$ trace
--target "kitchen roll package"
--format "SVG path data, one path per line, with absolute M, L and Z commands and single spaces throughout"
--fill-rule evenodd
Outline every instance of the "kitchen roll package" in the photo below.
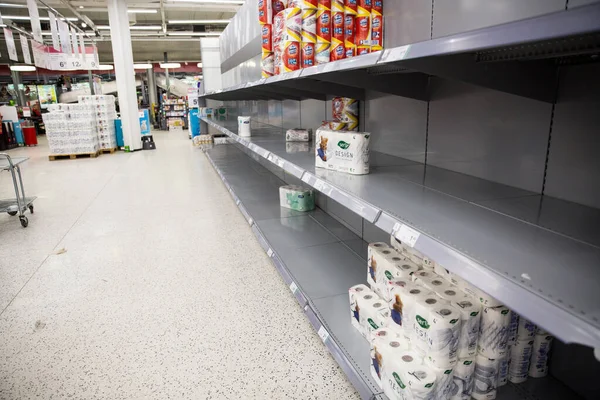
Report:
M 308 130 L 299 128 L 294 128 L 296 129 L 288 129 L 286 132 L 286 142 L 308 142 L 310 139 L 310 134 Z
M 462 358 L 458 360 L 457 364 L 454 368 L 453 376 L 453 380 L 450 391 L 450 400 L 470 400 L 473 388 L 475 365 L 475 358 Z
M 444 302 L 433 307 L 430 311 L 429 317 L 430 321 L 430 326 L 427 330 L 427 340 L 428 346 L 426 358 L 430 364 L 437 368 L 448 369 L 457 364 L 457 354 L 460 335 L 461 323 L 461 316 L 459 312 L 448 303 Z
M 514 383 L 520 383 L 525 382 L 528 378 L 530 363 L 533 347 L 534 339 L 526 339 L 524 340 L 517 340 L 510 350 L 510 363 L 508 373 L 508 380 Z
M 315 158 L 317 167 L 358 175 L 369 173 L 369 144 L 370 134 L 362 132 L 333 131 L 328 129 L 319 128 L 316 133 L 315 141 L 316 145 Z
M 480 354 L 478 354 L 476 358 L 476 364 L 473 376 L 473 386 L 472 397 L 477 400 L 490 400 L 496 398 L 497 388 L 497 382 L 499 371 L 499 360 L 495 359 L 490 359 Z
M 358 119 L 359 113 L 358 104 L 358 100 L 350 98 L 342 97 L 336 97 L 332 99 L 332 112 L 333 120 L 342 122 L 346 123 L 346 129 L 350 131 L 358 131 Z
M 504 306 L 494 308 L 488 307 L 484 307 L 482 313 L 479 338 L 478 343 L 478 353 L 492 359 L 499 359 L 505 355 L 507 351 L 509 329 L 510 325 L 510 310 Z
M 529 376 L 535 378 L 545 377 L 548 373 L 548 357 L 551 347 L 553 339 L 552 335 L 538 334 L 534 337 L 532 353 L 529 370 Z
M 315 209 L 315 197 L 313 189 L 307 189 L 300 186 L 292 185 L 288 185 L 279 187 L 280 201 L 280 207 L 288 208 L 297 211 L 309 211 Z
M 239 116 L 238 119 L 238 135 L 242 137 L 250 137 L 251 135 L 251 130 L 250 125 L 251 121 L 251 117 L 247 116 Z
M 457 354 L 459 358 L 467 358 L 474 357 L 477 352 L 477 347 L 480 329 L 481 317 L 481 306 L 471 298 L 465 295 L 461 300 L 455 301 L 451 301 L 451 305 L 460 313 L 461 319 L 461 323 Z
M 370 369 L 372 377 L 378 386 L 382 389 L 382 379 L 384 379 L 384 370 L 386 361 L 400 354 L 401 351 L 409 349 L 406 343 L 395 331 L 388 328 L 380 328 L 372 332 L 370 349 L 371 361 Z

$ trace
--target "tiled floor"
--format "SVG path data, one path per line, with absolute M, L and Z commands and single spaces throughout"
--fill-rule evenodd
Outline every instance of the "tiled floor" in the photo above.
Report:
M 0 213 L 0 399 L 58 398 L 95 399 L 354 399 L 359 397 L 334 362 L 252 234 L 248 226 L 204 155 L 191 145 L 185 134 L 155 133 L 158 150 L 131 154 L 118 153 L 93 159 L 49 161 L 42 137 L 39 147 L 13 150 L 9 153 L 32 157 L 22 166 L 27 193 L 38 196 L 28 229 L 21 228 L 17 218 Z M 0 197 L 10 197 L 12 188 L 7 172 L 0 174 Z

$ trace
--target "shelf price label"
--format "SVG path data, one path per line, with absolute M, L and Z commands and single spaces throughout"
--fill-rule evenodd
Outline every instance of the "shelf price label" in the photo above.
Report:
M 249 218 L 248 221 L 249 225 L 251 226 L 254 222 L 252 218 Z
M 416 243 L 420 236 L 420 233 L 404 224 L 396 223 L 393 228 L 393 235 L 399 240 L 410 247 L 414 247 Z
M 318 335 L 322 340 L 325 344 L 329 337 L 329 334 L 327 330 L 322 326 L 321 326 L 318 331 Z
M 316 179 L 314 186 L 317 190 L 327 195 L 330 195 L 332 191 L 332 187 L 323 181 L 319 179 Z
M 270 153 L 269 156 L 270 161 L 278 166 L 283 169 L 284 169 L 285 161 L 281 158 L 277 156 L 272 153 Z
M 268 257 L 272 257 L 273 255 L 273 251 L 270 247 L 267 252 Z
M 295 295 L 298 289 L 297 285 L 292 281 L 290 285 L 289 286 L 290 289 L 293 294 Z

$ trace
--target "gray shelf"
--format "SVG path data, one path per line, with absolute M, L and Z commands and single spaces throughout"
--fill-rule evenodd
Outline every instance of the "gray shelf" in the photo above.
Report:
M 348 287 L 360 283 L 366 283 L 366 259 L 346 244 L 351 241 L 360 240 L 356 235 L 319 209 L 308 213 L 300 213 L 280 208 L 278 200 L 278 186 L 284 183 L 256 161 L 247 156 L 237 145 L 220 145 L 206 151 L 208 158 L 248 221 L 260 244 L 306 313 L 307 317 L 336 361 L 344 371 L 363 399 L 387 399 L 371 379 L 369 369 L 370 364 L 368 343 L 352 326 L 348 310 Z M 555 379 L 549 377 L 530 381 L 519 385 L 508 384 L 500 389 L 497 398 L 501 400 L 538 400 L 578 399 L 576 395 Z M 260 182 L 266 182 L 264 186 L 251 186 Z
M 599 211 L 582 206 L 537 195 L 533 193 L 437 168 L 427 167 L 414 162 L 376 152 L 372 152 L 371 173 L 362 177 L 314 168 L 314 151 L 287 153 L 282 128 L 253 122 L 251 139 L 236 136 L 237 122 L 204 120 L 253 152 L 277 165 L 343 205 L 390 234 L 396 234 L 401 227 L 415 230 L 419 235 L 414 247 L 549 331 L 566 343 L 578 343 L 594 347 L 600 347 L 600 299 L 597 283 L 600 279 Z
M 310 98 L 321 99 L 328 94 L 364 99 L 364 88 L 427 101 L 427 75 L 433 75 L 467 82 L 550 103 L 554 102 L 554 89 L 551 83 L 557 67 L 535 63 L 526 66 L 520 61 L 527 60 L 584 54 L 598 44 L 598 37 L 589 35 L 600 31 L 600 3 L 495 26 L 386 49 L 382 51 L 319 65 L 207 93 L 203 97 L 219 100 L 297 99 Z M 567 49 L 560 43 L 578 36 L 580 40 L 571 42 Z M 496 63 L 485 61 L 504 61 Z

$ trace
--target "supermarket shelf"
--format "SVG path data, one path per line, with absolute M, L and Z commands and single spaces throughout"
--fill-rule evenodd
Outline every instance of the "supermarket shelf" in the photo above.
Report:
M 341 224 L 318 209 L 309 213 L 301 213 L 279 207 L 278 186 L 284 182 L 235 146 L 220 145 L 206 151 L 208 158 L 223 181 L 256 236 L 258 241 L 306 313 L 308 319 L 334 358 L 346 374 L 363 399 L 387 399 L 370 378 L 368 342 L 352 327 L 349 316 L 347 288 L 358 283 L 366 283 L 366 259 L 353 252 L 346 242 L 360 239 Z M 499 390 L 497 400 L 541 400 L 578 399 L 571 391 L 555 379 L 549 377 L 530 381 L 519 385 L 508 384 Z
M 554 87 L 551 83 L 555 76 L 555 66 L 540 62 L 524 63 L 518 60 L 532 60 L 587 53 L 592 49 L 597 49 L 600 42 L 600 3 L 586 6 L 523 20 L 387 49 L 367 55 L 340 60 L 258 80 L 207 93 L 203 97 L 221 100 L 286 99 L 320 98 L 325 94 L 332 94 L 360 99 L 364 98 L 364 89 L 374 90 L 422 100 L 427 100 L 427 74 L 458 80 L 547 102 L 554 102 Z M 498 63 L 486 61 L 504 61 Z
M 550 198 L 541 197 L 529 192 L 433 167 L 372 151 L 370 175 L 355 176 L 315 168 L 313 150 L 287 153 L 283 129 L 253 122 L 251 139 L 236 136 L 237 122 L 204 120 L 242 145 L 335 200 L 385 231 L 401 239 L 406 234 L 416 234 L 414 247 L 546 329 L 566 343 L 577 343 L 600 348 L 600 311 L 596 306 L 600 301 L 597 283 L 600 279 L 599 214 L 596 210 Z

